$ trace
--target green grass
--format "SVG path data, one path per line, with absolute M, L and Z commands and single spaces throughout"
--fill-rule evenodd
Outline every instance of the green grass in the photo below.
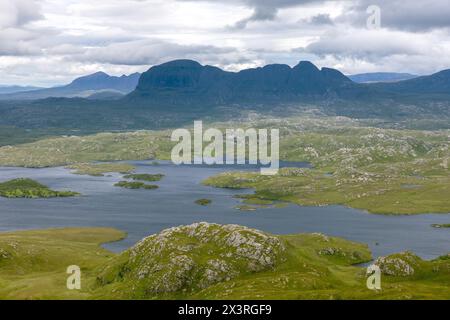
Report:
M 120 187 L 128 189 L 143 189 L 150 190 L 156 189 L 160 188 L 156 185 L 149 185 L 142 182 L 133 182 L 125 181 L 121 181 L 115 184 L 116 187 Z
M 115 254 L 101 248 L 100 244 L 121 239 L 126 235 L 118 230 L 103 228 L 74 228 L 0 233 L 0 299 L 262 299 L 450 299 L 450 263 L 449 254 L 431 261 L 425 261 L 409 253 L 396 254 L 388 257 L 382 265 L 382 270 L 391 270 L 399 260 L 403 260 L 414 268 L 414 273 L 407 276 L 382 274 L 382 290 L 377 292 L 366 289 L 365 269 L 355 265 L 372 259 L 367 245 L 318 234 L 304 234 L 276 236 L 237 226 L 201 224 L 175 228 L 147 238 L 132 248 L 120 254 Z M 69 265 L 79 265 L 82 272 L 82 290 L 66 290 L 66 270 Z
M 129 179 L 142 181 L 155 182 L 160 181 L 165 176 L 162 174 L 129 174 L 127 175 L 126 175 L 122 178 Z
M 89 299 L 92 295 L 92 286 L 95 282 L 96 268 L 107 261 L 115 255 L 100 247 L 101 243 L 117 241 L 127 236 L 122 232 L 114 229 L 104 228 L 69 228 L 45 230 L 0 233 L 0 299 Z M 81 268 L 82 276 L 81 280 L 82 290 L 68 290 L 66 286 L 67 274 L 66 275 L 67 266 L 77 265 Z
M 85 175 L 98 176 L 102 176 L 107 173 L 111 173 L 116 172 L 124 174 L 132 172 L 136 168 L 130 164 L 122 163 L 81 163 L 79 164 L 75 164 L 67 167 L 70 169 L 75 170 L 74 174 Z
M 55 191 L 50 189 L 46 186 L 39 183 L 33 180 L 29 179 L 20 178 L 0 183 L 0 196 L 8 198 L 41 198 L 64 197 L 68 197 L 80 195 L 78 193 L 69 191 Z

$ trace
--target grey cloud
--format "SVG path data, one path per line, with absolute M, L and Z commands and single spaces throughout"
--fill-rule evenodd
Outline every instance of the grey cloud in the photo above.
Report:
M 111 64 L 116 65 L 126 65 L 133 66 L 158 64 L 170 60 L 184 58 L 197 59 L 205 63 L 211 63 L 220 64 L 228 60 L 237 59 L 239 55 L 235 48 L 217 47 L 206 45 L 181 45 L 157 39 L 147 39 L 143 40 L 112 44 L 104 47 L 90 48 L 81 54 L 75 54 L 70 58 L 80 61 Z
M 426 31 L 434 29 L 450 27 L 450 3 L 446 0 L 427 0 L 415 1 L 393 0 L 357 0 L 348 3 L 347 9 L 339 19 L 342 22 L 350 23 L 357 26 L 365 27 L 368 14 L 365 12 L 370 5 L 376 5 L 380 7 L 381 11 L 381 26 L 387 28 L 411 31 Z
M 309 18 L 300 20 L 299 22 L 317 26 L 319 26 L 330 25 L 328 26 L 334 25 L 334 21 L 333 20 L 329 14 L 319 14 Z
M 278 13 L 279 9 L 298 6 L 307 4 L 312 3 L 324 2 L 326 0 L 231 0 L 227 2 L 230 3 L 243 5 L 253 9 L 253 14 L 246 18 L 236 22 L 235 24 L 231 26 L 231 29 L 242 29 L 246 27 L 250 22 L 257 21 L 263 21 L 274 20 Z M 189 2 L 210 2 L 223 3 L 223 1 L 217 0 L 178 0 L 176 1 Z
M 256 7 L 254 10 L 253 14 L 249 17 L 239 21 L 234 24 L 231 28 L 232 29 L 242 29 L 246 27 L 249 22 L 255 21 L 259 21 L 274 20 L 278 12 L 278 8 L 262 7 Z
M 38 2 L 34 0 L 2 0 L 0 3 L 0 29 L 5 28 L 9 28 L 20 27 L 25 25 L 30 22 L 42 19 L 41 8 Z
M 0 5 L 0 56 L 21 56 L 36 55 L 41 53 L 37 40 L 40 36 L 38 32 L 26 28 L 26 25 L 31 22 L 42 19 L 43 17 L 40 12 L 40 7 L 36 1 L 32 0 L 1 0 Z
M 37 40 L 39 38 L 39 34 L 31 31 L 14 28 L 9 28 L 7 29 L 0 30 L 0 56 L 26 56 L 37 55 L 42 52 Z
M 431 43 L 425 42 L 421 38 L 417 41 L 412 41 L 408 34 L 394 34 L 375 31 L 370 32 L 354 30 L 351 32 L 342 32 L 334 31 L 323 36 L 318 40 L 308 45 L 304 50 L 305 52 L 315 54 L 319 56 L 331 55 L 340 58 L 344 58 L 348 57 L 358 59 L 375 61 L 380 58 L 396 55 L 421 55 L 426 54 Z

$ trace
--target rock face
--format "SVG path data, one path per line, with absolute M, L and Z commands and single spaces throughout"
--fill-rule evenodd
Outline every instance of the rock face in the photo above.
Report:
M 375 262 L 375 265 L 379 266 L 382 273 L 383 274 L 391 276 L 396 276 L 405 277 L 414 275 L 417 268 L 422 260 L 414 254 L 410 252 L 406 252 L 378 258 Z
M 240 275 L 273 269 L 276 265 L 282 261 L 282 254 L 285 250 L 284 244 L 276 237 L 269 235 L 257 230 L 235 225 L 219 225 L 202 222 L 191 225 L 172 228 L 146 238 L 123 254 L 105 270 L 99 281 L 103 284 L 119 281 L 133 284 L 131 295 L 139 297 L 146 297 L 159 294 L 192 291 L 206 288 L 216 283 L 230 280 Z

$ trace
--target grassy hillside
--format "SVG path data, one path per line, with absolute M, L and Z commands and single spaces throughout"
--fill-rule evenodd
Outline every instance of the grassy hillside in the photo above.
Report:
M 410 253 L 403 253 L 381 258 L 376 261 L 382 271 L 382 289 L 379 293 L 366 289 L 365 269 L 353 265 L 372 259 L 366 245 L 318 234 L 304 234 L 285 236 L 276 236 L 239 226 L 199 223 L 166 230 L 147 238 L 121 254 L 110 253 L 99 247 L 100 243 L 119 240 L 125 235 L 118 230 L 99 228 L 77 229 L 60 229 L 5 233 L 0 234 L 0 298 L 7 299 L 198 299 L 429 299 L 450 299 L 450 261 L 447 256 L 431 261 L 424 261 Z M 82 271 L 82 290 L 66 290 L 66 268 L 70 265 L 79 265 Z
M 39 167 L 58 166 L 74 164 L 87 163 L 94 161 L 140 160 L 155 158 L 166 159 L 170 157 L 171 144 L 170 141 L 170 133 L 163 132 L 140 131 L 132 133 L 104 133 L 88 136 L 76 136 L 52 138 L 38 141 L 33 143 L 16 146 L 7 146 L 0 148 L 0 165 L 7 166 Z
M 0 299 L 86 299 L 91 297 L 92 293 L 90 288 L 94 282 L 96 274 L 94 270 L 100 265 L 106 262 L 114 255 L 98 246 L 102 243 L 116 241 L 125 237 L 124 233 L 117 230 L 105 228 L 73 228 L 69 229 L 59 229 L 0 233 Z M 81 268 L 82 276 L 82 291 L 71 291 L 66 289 L 66 282 L 68 275 L 66 274 L 67 266 L 77 265 Z

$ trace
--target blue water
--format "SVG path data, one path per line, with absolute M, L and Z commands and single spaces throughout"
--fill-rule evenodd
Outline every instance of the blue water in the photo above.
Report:
M 70 198 L 36 199 L 12 199 L 0 198 L 0 231 L 79 226 L 101 226 L 118 228 L 127 232 L 128 236 L 125 240 L 105 245 L 109 250 L 118 251 L 126 249 L 144 237 L 170 227 L 204 221 L 225 224 L 240 224 L 276 234 L 285 234 L 319 232 L 369 244 L 375 257 L 405 250 L 410 250 L 427 259 L 450 252 L 450 229 L 437 229 L 430 226 L 435 223 L 450 223 L 450 214 L 431 214 L 408 216 L 388 216 L 368 214 L 362 211 L 339 206 L 317 207 L 306 207 L 291 205 L 285 208 L 277 208 L 263 209 L 252 212 L 237 211 L 234 207 L 240 203 L 233 195 L 251 192 L 250 190 L 233 190 L 213 188 L 201 185 L 202 180 L 218 173 L 230 170 L 229 166 L 216 167 L 206 166 L 174 166 L 166 162 L 156 167 L 147 162 L 131 162 L 136 165 L 138 173 L 161 173 L 167 176 L 157 184 L 161 187 L 156 190 L 130 190 L 114 187 L 113 184 L 123 179 L 119 173 L 103 177 L 84 176 L 71 174 L 69 170 L 62 168 L 28 169 L 24 168 L 0 168 L 0 182 L 20 177 L 32 178 L 56 190 L 70 190 L 79 192 L 83 196 Z M 197 206 L 194 201 L 201 198 L 213 199 L 212 205 L 207 207 Z M 231 167 L 232 170 L 242 169 Z

